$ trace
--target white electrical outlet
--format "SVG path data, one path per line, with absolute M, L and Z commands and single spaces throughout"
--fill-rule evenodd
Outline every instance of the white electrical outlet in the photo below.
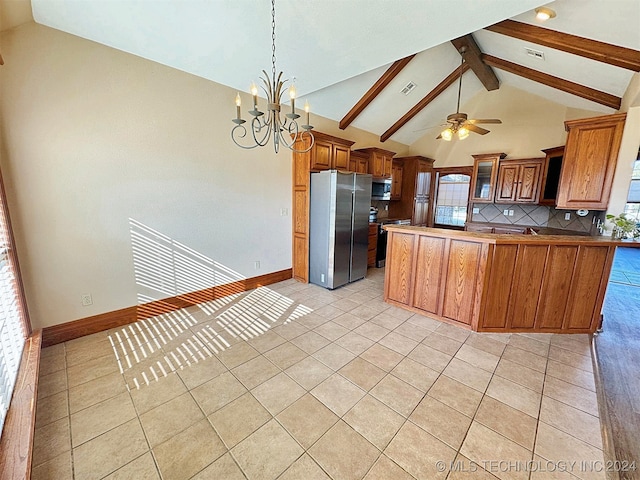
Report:
M 509 211 L 510 210 L 506 209 L 503 211 L 503 215 L 505 216 L 509 216 Z
M 509 216 L 514 216 L 514 210 L 509 210 Z
M 81 297 L 81 301 L 83 306 L 88 306 L 92 305 L 92 298 L 91 294 L 82 294 Z
M 324 283 L 325 281 L 325 275 L 323 272 L 321 275 L 321 283 Z
M 568 211 L 567 213 L 565 213 L 564 218 L 565 220 L 569 220 L 571 219 L 571 215 Z
M 472 210 L 473 215 L 474 214 L 478 214 L 480 210 L 478 207 L 474 207 Z
M 286 208 L 281 208 L 280 211 L 280 216 L 287 216 L 288 214 L 288 209 Z
M 256 270 L 260 269 L 260 261 L 255 261 L 254 264 L 254 269 L 256 269 Z

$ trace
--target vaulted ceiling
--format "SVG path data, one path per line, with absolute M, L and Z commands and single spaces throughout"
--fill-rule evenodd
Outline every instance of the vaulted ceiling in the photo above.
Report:
M 457 91 L 455 72 L 461 57 L 451 40 L 472 34 L 481 57 L 463 76 L 462 104 L 486 88 L 474 73 L 490 64 L 499 84 L 506 84 L 570 107 L 606 113 L 615 112 L 615 98 L 623 96 L 635 70 L 599 61 L 544 44 L 536 37 L 513 38 L 511 30 L 527 24 L 640 51 L 640 2 L 636 0 L 557 0 L 546 4 L 557 12 L 557 16 L 540 25 L 532 10 L 543 3 L 539 0 L 458 0 L 454 5 L 444 0 L 309 0 L 276 0 L 277 67 L 289 78 L 295 77 L 299 94 L 310 102 L 315 113 L 391 139 L 409 145 L 455 110 Z M 31 0 L 35 21 L 214 81 L 244 91 L 263 69 L 271 69 L 270 4 L 267 0 L 166 0 L 162 1 L 124 0 Z M 365 108 L 345 120 L 346 116 L 378 81 L 385 84 Z M 569 38 L 568 44 L 590 50 L 588 42 Z M 407 96 L 400 92 L 410 81 L 417 85 Z M 530 56 L 525 49 L 542 52 L 543 59 Z M 230 116 L 234 107 L 230 98 Z

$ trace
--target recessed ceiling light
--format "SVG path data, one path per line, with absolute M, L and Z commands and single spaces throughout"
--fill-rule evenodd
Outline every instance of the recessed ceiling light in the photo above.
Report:
M 545 7 L 539 7 L 535 9 L 536 14 L 536 18 L 541 21 L 545 21 L 551 18 L 554 18 L 556 15 L 555 11 L 549 8 Z

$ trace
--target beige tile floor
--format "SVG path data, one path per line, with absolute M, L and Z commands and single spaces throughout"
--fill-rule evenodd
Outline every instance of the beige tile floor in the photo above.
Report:
M 511 335 L 477 334 L 387 305 L 382 300 L 382 270 L 370 270 L 368 278 L 334 291 L 288 281 L 44 349 L 41 364 L 32 473 L 34 479 L 218 479 L 279 480 L 362 479 L 372 480 L 492 478 L 513 479 L 602 479 L 602 439 L 587 335 Z

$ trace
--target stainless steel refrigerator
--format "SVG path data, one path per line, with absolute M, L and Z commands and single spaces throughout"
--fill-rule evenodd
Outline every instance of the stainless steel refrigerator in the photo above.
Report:
M 371 199 L 372 176 L 368 174 L 342 173 L 335 169 L 311 174 L 310 201 L 309 282 L 331 289 L 338 287 L 365 277 L 367 269 L 368 229 L 368 222 Z

